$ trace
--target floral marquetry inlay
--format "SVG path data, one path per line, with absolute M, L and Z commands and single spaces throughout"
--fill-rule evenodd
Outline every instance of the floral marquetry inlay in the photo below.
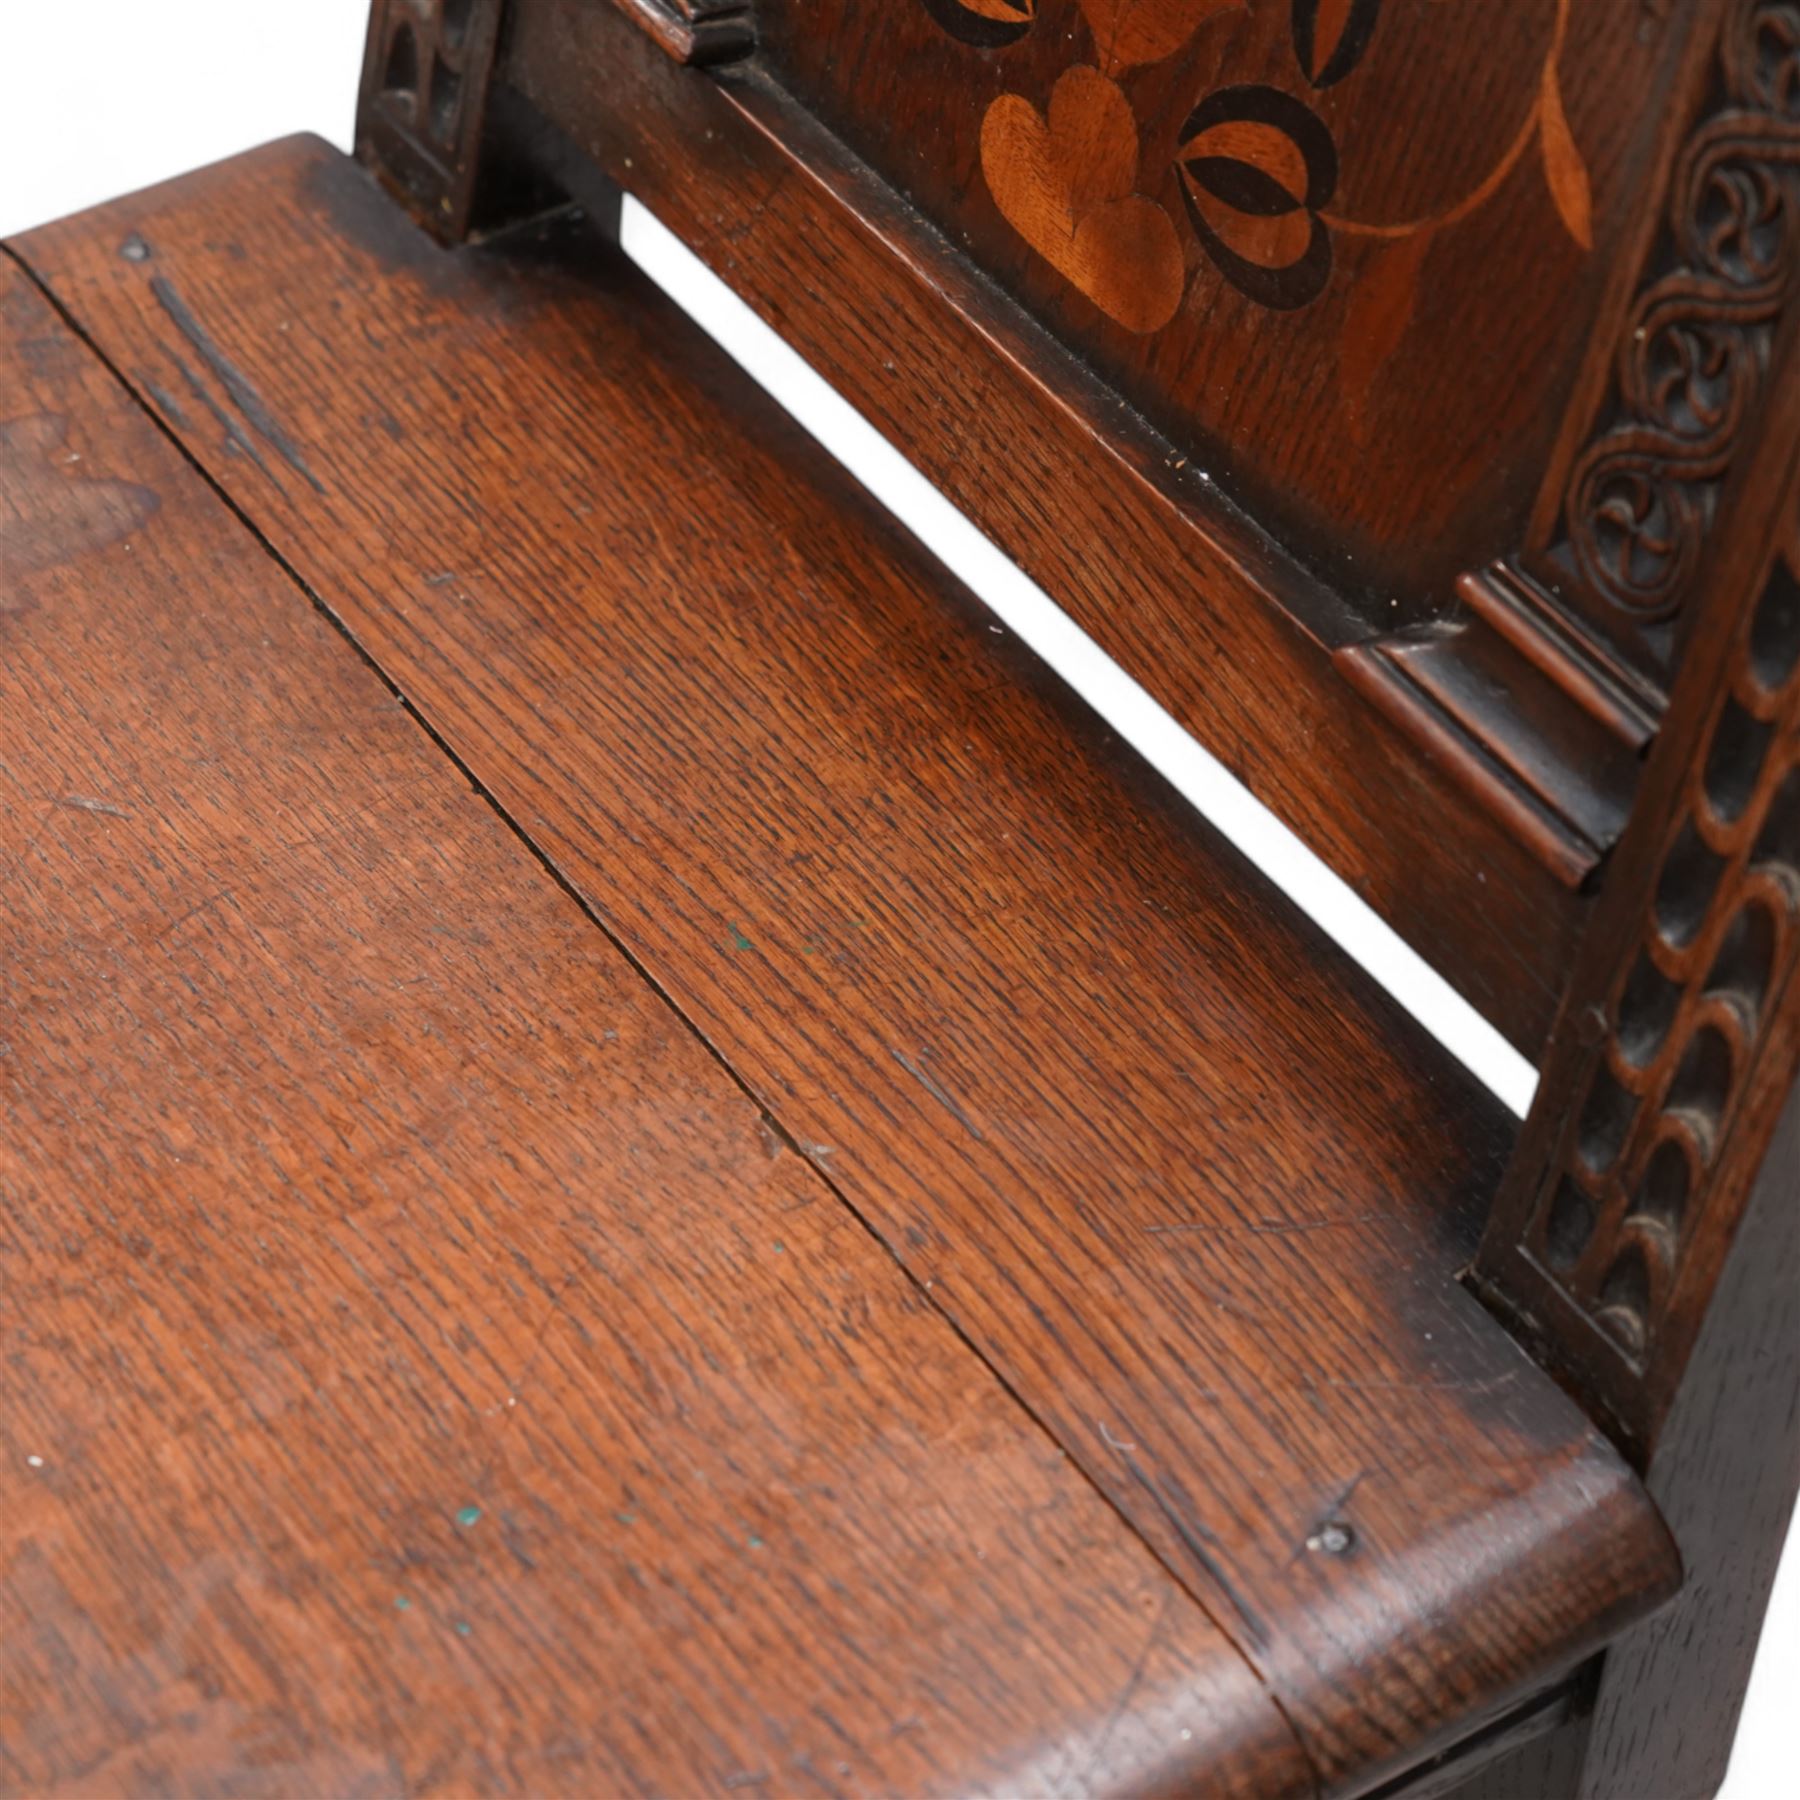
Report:
M 1435 235 L 1477 213 L 1531 151 L 1541 158 L 1548 198 L 1563 230 L 1584 250 L 1592 244 L 1590 179 L 1563 106 L 1559 68 L 1570 0 L 1557 0 L 1531 90 L 1520 97 L 1520 123 L 1495 159 L 1478 169 L 1450 202 L 1408 218 L 1363 218 L 1339 205 L 1341 152 L 1318 99 L 1351 85 L 1381 30 L 1384 0 L 1282 0 L 1289 72 L 1283 82 L 1195 82 L 1173 156 L 1178 212 L 1154 195 L 1157 172 L 1141 168 L 1142 126 L 1128 77 L 1228 33 L 1265 0 L 1079 0 L 1080 28 L 1066 30 L 1076 56 L 1056 77 L 1043 108 L 1024 93 L 1004 92 L 989 104 L 979 133 L 981 173 L 1000 213 L 1027 244 L 1111 319 L 1137 333 L 1153 333 L 1173 319 L 1189 286 L 1190 251 L 1196 251 L 1231 287 L 1257 305 L 1277 312 L 1304 308 L 1326 291 L 1339 242 L 1356 238 L 1390 246 L 1368 278 L 1380 297 L 1358 320 L 1357 341 L 1376 345 L 1365 376 L 1391 351 L 1410 319 L 1427 246 Z M 1045 24 L 1053 0 L 919 0 L 947 34 L 985 54 L 1001 54 Z
M 1184 254 L 1169 216 L 1154 200 L 1134 191 L 1138 160 L 1138 127 L 1122 90 L 1096 68 L 1079 64 L 1060 75 L 1044 115 L 1020 95 L 1003 95 L 987 110 L 981 133 L 982 168 L 1000 210 L 1019 235 L 1109 316 L 1136 332 L 1151 332 L 1167 322 L 1180 303 L 1185 282 Z

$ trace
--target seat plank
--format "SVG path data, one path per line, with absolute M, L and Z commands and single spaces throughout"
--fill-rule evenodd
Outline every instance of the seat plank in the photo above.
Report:
M 0 1789 L 12 1792 L 749 1794 L 1308 1791 L 1309 1767 L 1267 1693 L 1233 1648 L 437 748 L 9 260 L 0 255 L 0 1016 L 0 1508 Z
M 1458 1283 L 1513 1125 L 1486 1095 L 1071 696 L 627 264 L 555 228 L 491 251 L 442 252 L 404 222 L 357 169 L 320 146 L 293 142 L 28 237 L 20 253 L 301 574 L 1189 1588 L 1269 1682 L 1328 1784 L 1352 1790 L 1404 1766 L 1572 1664 L 1670 1589 L 1675 1557 L 1655 1513 L 1621 1461 Z M 184 397 L 198 376 L 227 422 Z
M 1184 456 L 1010 299 L 912 206 L 796 101 L 766 60 L 726 79 L 698 79 L 665 59 L 617 8 L 576 0 L 531 0 L 514 8 L 493 97 L 517 91 L 643 201 L 1103 645 L 1531 1057 L 1542 1048 L 1585 912 L 1580 900 L 1497 821 L 1469 805 L 1454 776 L 1385 723 L 1335 667 L 1331 653 L 1393 623 L 1358 617 L 1225 498 L 1205 473 L 1213 458 Z M 1459 914 L 1473 879 L 1482 886 L 1484 931 L 1472 934 Z M 940 164 L 948 146 L 920 141 L 923 162 Z

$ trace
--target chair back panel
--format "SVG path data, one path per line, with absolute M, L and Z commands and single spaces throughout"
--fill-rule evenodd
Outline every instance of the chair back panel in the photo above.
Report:
M 767 68 L 984 269 L 1328 580 L 1363 605 L 1421 618 L 1447 609 L 1459 576 L 1525 548 L 1570 409 L 1592 411 L 1589 346 L 1617 304 L 1618 273 L 1639 258 L 1645 186 L 1655 180 L 1690 24 L 1706 9 L 1534 0 L 1450 7 L 1413 0 L 901 0 L 876 8 L 846 0 L 758 0 L 758 35 Z
M 377 0 L 362 108 L 364 152 L 442 233 L 479 225 L 492 171 L 579 160 L 636 193 L 1529 1054 L 1541 1051 L 1602 866 L 1623 832 L 1682 657 L 1725 486 L 1767 428 L 1771 347 L 1794 283 L 1800 136 L 1800 2 L 1594 0 L 890 0 Z M 493 45 L 479 91 L 464 46 Z M 436 199 L 417 170 L 451 171 Z

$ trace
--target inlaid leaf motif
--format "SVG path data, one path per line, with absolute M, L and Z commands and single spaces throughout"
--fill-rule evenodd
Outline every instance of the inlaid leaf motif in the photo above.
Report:
M 1187 272 L 1175 227 L 1161 205 L 1134 190 L 1140 153 L 1137 121 L 1117 84 L 1091 66 L 1079 65 L 1064 71 L 1053 88 L 1046 117 L 1021 95 L 1004 93 L 992 103 L 981 124 L 981 166 L 994 202 L 1013 229 L 1099 309 L 1132 332 L 1145 333 L 1165 325 L 1180 303 Z
M 923 0 L 926 9 L 942 29 L 960 41 L 979 48 L 1000 48 L 1017 41 L 1029 30 L 1036 18 L 1037 0 Z
M 1434 234 L 1422 230 L 1381 245 L 1364 264 L 1351 287 L 1339 348 L 1339 377 L 1344 414 L 1351 437 L 1358 443 L 1366 441 L 1369 420 L 1367 403 L 1381 373 L 1400 346 L 1415 316 L 1421 272 Z
M 1297 58 L 1310 83 L 1317 89 L 1330 87 L 1351 73 L 1367 49 L 1378 21 L 1382 0 L 1292 0 L 1291 30 Z
M 1322 292 L 1331 270 L 1331 239 L 1320 213 L 1335 191 L 1338 164 L 1335 145 L 1325 124 L 1300 99 L 1265 85 L 1241 85 L 1218 90 L 1200 102 L 1183 125 L 1177 156 L 1184 204 L 1205 253 L 1233 286 L 1259 304 L 1281 311 L 1306 305 Z
M 1570 235 L 1583 250 L 1592 249 L 1591 192 L 1586 165 L 1569 127 L 1562 101 L 1556 61 L 1552 58 L 1545 63 L 1539 111 L 1542 149 L 1548 183 L 1559 214 Z
M 1094 36 L 1098 62 L 1112 71 L 1161 61 L 1186 45 L 1206 20 L 1222 12 L 1241 9 L 1246 0 L 1081 0 L 1082 9 Z
M 1310 180 L 1303 150 L 1287 129 L 1267 119 L 1225 118 L 1208 126 L 1184 142 L 1182 155 L 1188 172 L 1210 193 L 1238 211 L 1260 216 L 1272 216 L 1292 212 L 1304 203 Z

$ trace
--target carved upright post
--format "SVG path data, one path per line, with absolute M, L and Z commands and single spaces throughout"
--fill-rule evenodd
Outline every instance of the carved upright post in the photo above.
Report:
M 1800 1476 L 1800 780 L 1800 321 L 1789 284 L 1766 352 L 1773 404 L 1752 453 L 1738 460 L 1722 493 L 1689 641 L 1633 812 L 1611 865 L 1544 1066 L 1542 1083 L 1475 1266 L 1477 1286 L 1634 1454 L 1681 1545 L 1687 1578 L 1676 1607 L 1609 1652 L 1587 1750 L 1583 1792 L 1709 1795 L 1722 1776 L 1760 1620 Z M 1707 206 L 1723 254 L 1734 231 L 1763 256 L 1773 240 L 1800 238 L 1800 185 L 1721 167 Z M 1698 326 L 1686 342 L 1688 381 L 1707 379 L 1710 341 Z
M 445 242 L 457 241 L 468 233 L 476 200 L 488 92 L 495 65 L 504 0 L 373 0 L 357 113 L 357 156 L 373 168 L 419 222 Z
M 1795 0 L 1695 0 L 1679 8 L 1657 5 L 1658 29 L 1684 33 L 1692 52 L 1661 116 L 1669 158 L 1656 211 L 1647 209 L 1613 332 L 1597 335 L 1579 389 L 1592 404 L 1571 415 L 1545 473 L 1529 532 L 1504 558 L 1460 578 L 1456 609 L 1338 651 L 1344 673 L 1568 887 L 1585 890 L 1617 843 L 1631 808 L 1642 752 L 1660 724 L 1716 563 L 1718 527 L 1733 474 L 1757 450 L 1768 412 L 1781 403 L 1771 355 L 1800 253 L 1790 214 L 1800 157 L 1800 4 Z
M 1733 594 L 1722 579 L 1646 774 L 1645 786 L 1610 873 L 1544 1067 L 1541 1089 L 1483 1246 L 1476 1273 L 1642 1457 L 1653 1453 L 1800 1061 L 1800 506 L 1789 491 L 1771 511 L 1758 578 Z

